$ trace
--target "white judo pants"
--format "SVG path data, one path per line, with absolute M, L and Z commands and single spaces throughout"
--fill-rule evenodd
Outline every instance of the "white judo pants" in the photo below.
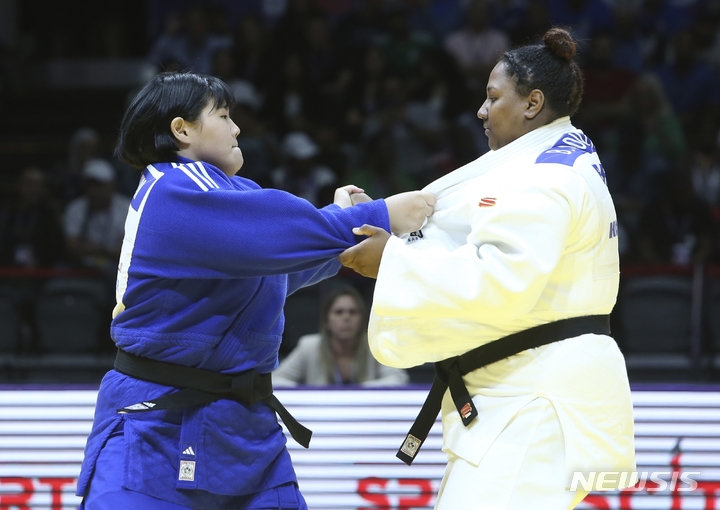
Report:
M 566 489 L 565 449 L 562 431 L 556 412 L 550 402 L 542 398 L 537 398 L 524 407 L 509 423 L 476 466 L 453 454 L 449 454 L 449 461 L 439 490 L 435 510 L 567 510 L 575 508 L 588 493 L 583 491 L 571 492 Z

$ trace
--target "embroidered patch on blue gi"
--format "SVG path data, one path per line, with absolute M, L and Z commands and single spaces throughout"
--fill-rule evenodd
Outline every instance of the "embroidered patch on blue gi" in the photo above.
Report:
M 549 149 L 540 154 L 536 160 L 535 164 L 544 163 L 556 163 L 569 166 L 573 166 L 577 158 L 584 154 L 591 154 L 597 151 L 592 141 L 585 134 L 572 132 L 565 134 Z
M 180 460 L 179 480 L 188 481 L 194 481 L 195 469 L 195 465 L 196 465 L 195 461 L 190 461 Z

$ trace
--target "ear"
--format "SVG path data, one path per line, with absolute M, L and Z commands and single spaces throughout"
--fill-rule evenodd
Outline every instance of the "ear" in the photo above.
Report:
M 538 89 L 533 89 L 528 97 L 528 105 L 526 110 L 524 114 L 526 119 L 531 120 L 535 118 L 542 110 L 544 106 L 544 95 L 542 91 Z
M 189 144 L 191 137 L 191 128 L 190 124 L 181 117 L 176 117 L 170 122 L 170 127 L 172 135 L 177 139 L 180 144 Z

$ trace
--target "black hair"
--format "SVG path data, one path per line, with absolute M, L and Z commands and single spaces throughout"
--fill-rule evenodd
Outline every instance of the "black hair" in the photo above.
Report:
M 115 154 L 123 161 L 137 168 L 144 168 L 149 164 L 167 161 L 174 161 L 179 148 L 170 128 L 171 120 L 179 116 L 188 122 L 196 122 L 207 105 L 212 102 L 214 109 L 223 108 L 231 108 L 234 104 L 234 98 L 228 87 L 223 81 L 216 77 L 188 72 L 163 72 L 152 78 L 137 95 L 127 109 L 121 123 Z
M 530 45 L 517 48 L 507 52 L 499 60 L 505 64 L 508 75 L 517 79 L 516 89 L 521 96 L 528 96 L 533 89 L 541 90 L 550 109 L 560 117 L 573 115 L 577 110 L 583 95 L 583 78 L 579 66 L 573 59 L 576 53 L 576 44 L 569 32 L 565 29 L 553 27 L 543 35 L 543 45 Z

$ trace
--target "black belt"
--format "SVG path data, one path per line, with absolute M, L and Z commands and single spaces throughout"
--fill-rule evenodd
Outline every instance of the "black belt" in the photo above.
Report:
M 474 349 L 464 354 L 435 363 L 436 374 L 429 393 L 415 421 L 396 455 L 401 460 L 410 466 L 434 424 L 441 407 L 443 397 L 448 387 L 454 403 L 466 428 L 478 416 L 477 410 L 462 379 L 463 375 L 526 350 L 585 334 L 610 335 L 609 315 L 593 315 L 560 320 L 531 328 L 499 339 Z
M 307 449 L 313 432 L 303 426 L 290 414 L 273 393 L 271 374 L 260 374 L 254 370 L 248 370 L 234 376 L 225 375 L 202 369 L 184 366 L 133 355 L 119 349 L 115 361 L 114 368 L 119 372 L 140 379 L 168 386 L 183 388 L 176 392 L 120 409 L 116 412 L 123 414 L 178 408 L 210 403 L 222 399 L 232 399 L 247 405 L 251 405 L 262 401 L 275 411 L 280 416 L 291 435 L 299 443 Z

